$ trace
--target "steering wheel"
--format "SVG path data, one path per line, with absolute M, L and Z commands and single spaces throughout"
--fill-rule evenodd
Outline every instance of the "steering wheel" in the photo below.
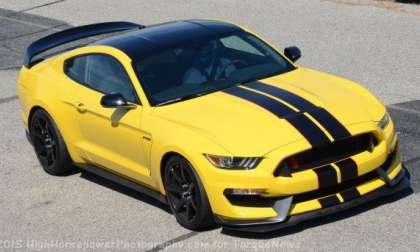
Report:
M 236 64 L 240 64 L 244 66 L 248 66 L 249 65 L 246 61 L 238 59 L 235 59 L 231 61 L 223 67 L 221 72 L 219 73 L 223 73 L 225 79 L 227 77 L 225 71 L 229 66 L 233 65 L 235 66 Z M 222 78 L 217 78 L 220 79 Z

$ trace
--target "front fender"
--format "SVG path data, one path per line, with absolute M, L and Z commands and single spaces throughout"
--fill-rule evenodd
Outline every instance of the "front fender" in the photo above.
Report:
M 162 119 L 157 119 L 155 123 L 155 129 L 157 133 L 155 139 L 152 134 L 153 141 L 151 155 L 151 175 L 156 184 L 156 188 L 163 194 L 165 194 L 163 183 L 163 174 L 161 174 L 161 168 L 163 157 L 168 153 L 175 153 L 180 155 L 187 159 L 191 164 L 200 178 L 200 179 L 206 188 L 209 183 L 206 179 L 205 173 L 210 164 L 204 156 L 204 153 L 223 155 L 233 155 L 219 145 L 213 142 L 204 136 L 193 130 L 181 125 Z M 206 165 L 202 165 L 204 160 Z

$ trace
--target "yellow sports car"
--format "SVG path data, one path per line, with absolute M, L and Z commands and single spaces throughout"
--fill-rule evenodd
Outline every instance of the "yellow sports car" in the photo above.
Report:
M 348 209 L 376 198 L 395 193 L 409 186 L 409 176 L 401 161 L 394 126 L 384 105 L 366 89 L 351 81 L 295 65 L 301 54 L 297 47 L 287 47 L 283 54 L 250 30 L 227 22 L 208 20 L 186 20 L 147 26 L 126 22 L 110 22 L 76 27 L 50 35 L 32 43 L 27 49 L 18 80 L 18 93 L 23 111 L 20 116 L 27 128 L 28 136 L 45 171 L 54 175 L 65 175 L 76 166 L 100 175 L 151 196 L 169 205 L 179 223 L 186 228 L 195 230 L 209 227 L 217 223 L 227 228 L 259 232 L 273 230 L 297 224 L 303 221 Z M 85 38 L 106 33 L 119 33 L 87 42 Z M 73 42 L 70 47 L 61 45 Z

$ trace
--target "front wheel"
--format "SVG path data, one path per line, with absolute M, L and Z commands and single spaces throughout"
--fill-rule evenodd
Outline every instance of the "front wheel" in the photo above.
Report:
M 186 159 L 180 156 L 172 156 L 166 163 L 164 171 L 164 185 L 170 207 L 176 218 L 179 224 L 186 228 L 193 230 L 198 230 L 212 227 L 215 223 L 208 199 L 206 193 L 202 184 L 191 165 Z

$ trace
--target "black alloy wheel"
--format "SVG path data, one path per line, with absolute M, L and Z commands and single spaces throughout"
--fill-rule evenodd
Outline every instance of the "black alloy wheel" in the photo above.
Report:
M 32 120 L 31 127 L 31 138 L 33 142 L 36 153 L 43 167 L 47 168 L 51 167 L 55 164 L 57 156 L 57 151 L 56 140 L 51 127 L 50 123 L 43 117 L 38 116 Z
M 55 175 L 63 175 L 69 172 L 73 168 L 71 159 L 68 153 L 66 146 L 62 137 L 51 117 L 43 110 L 40 109 L 35 111 L 30 120 L 30 125 L 29 129 L 30 137 L 38 159 L 45 171 L 50 174 Z
M 189 162 L 180 156 L 172 156 L 165 165 L 164 183 L 167 196 L 171 209 L 179 223 L 183 226 L 189 229 L 196 230 L 210 227 L 214 222 L 213 217 L 205 191 L 198 177 Z

